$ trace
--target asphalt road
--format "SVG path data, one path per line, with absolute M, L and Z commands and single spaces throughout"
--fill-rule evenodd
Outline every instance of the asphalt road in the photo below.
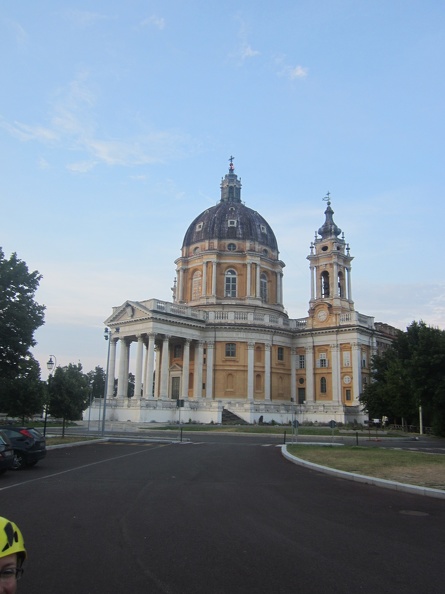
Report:
M 278 447 L 247 441 L 227 444 L 202 442 L 177 444 L 105 443 L 49 451 L 46 459 L 32 469 L 0 476 L 0 514 L 15 520 L 23 530 L 29 554 L 26 570 L 17 594 L 170 593 L 174 594 L 265 593 L 399 593 L 443 593 L 444 584 L 445 506 L 442 500 L 393 492 L 330 477 L 294 465 L 282 458 Z

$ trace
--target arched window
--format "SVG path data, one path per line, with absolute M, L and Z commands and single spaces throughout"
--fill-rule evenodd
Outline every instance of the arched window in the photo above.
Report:
M 324 298 L 329 297 L 330 293 L 329 282 L 329 274 L 327 271 L 323 271 L 321 275 L 321 296 Z
M 267 302 L 268 300 L 268 288 L 267 275 L 263 272 L 260 277 L 260 296 L 262 301 Z
M 344 288 L 344 277 L 342 272 L 339 272 L 338 275 L 338 280 L 337 284 L 338 288 L 338 296 L 340 297 L 344 297 L 345 293 Z
M 236 271 L 232 269 L 228 269 L 225 274 L 225 297 L 237 297 L 237 278 Z
M 196 271 L 193 275 L 192 280 L 192 300 L 200 299 L 198 298 L 201 297 L 202 291 L 202 276 L 200 271 Z
M 326 378 L 325 377 L 321 377 L 320 382 L 320 393 L 325 394 L 326 394 L 327 390 Z
M 229 390 L 233 390 L 234 388 L 234 379 L 232 374 L 228 374 L 226 378 L 226 389 Z

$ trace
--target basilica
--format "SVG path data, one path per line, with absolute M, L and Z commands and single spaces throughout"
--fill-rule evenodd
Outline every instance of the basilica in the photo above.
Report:
M 359 397 L 370 378 L 371 357 L 391 343 L 395 329 L 355 310 L 352 296 L 351 255 L 343 233 L 334 221 L 329 194 L 321 226 L 310 245 L 308 285 L 309 308 L 307 317 L 295 319 L 288 318 L 283 301 L 283 273 L 285 265 L 281 259 L 275 234 L 266 220 L 241 200 L 241 184 L 231 158 L 228 173 L 222 178 L 220 201 L 198 215 L 186 230 L 180 256 L 176 261 L 176 275 L 171 303 L 153 298 L 142 301 L 127 301 L 115 308 L 105 322 L 109 335 L 105 417 L 108 421 L 221 423 L 225 415 L 251 423 L 288 423 L 297 416 L 300 422 L 326 423 L 332 420 L 341 423 L 363 422 L 367 418 L 359 403 Z M 135 389 L 132 397 L 127 393 L 130 361 L 134 362 Z M 92 418 L 100 418 L 102 404 L 97 400 L 88 411 Z

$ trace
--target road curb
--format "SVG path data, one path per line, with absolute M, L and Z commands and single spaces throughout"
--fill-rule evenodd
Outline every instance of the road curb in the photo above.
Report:
M 109 438 L 97 438 L 99 439 L 86 440 L 77 442 L 73 442 L 64 444 L 50 445 L 46 447 L 47 450 L 51 450 L 64 448 L 71 447 L 75 447 L 97 443 L 110 441 L 109 440 Z
M 281 445 L 281 454 L 288 460 L 295 464 L 302 466 L 337 477 L 361 483 L 370 484 L 379 487 L 412 494 L 425 496 L 442 499 L 445 499 L 445 491 L 438 489 L 429 488 L 406 484 L 349 472 L 335 469 L 310 462 L 294 456 L 287 451 L 287 445 Z

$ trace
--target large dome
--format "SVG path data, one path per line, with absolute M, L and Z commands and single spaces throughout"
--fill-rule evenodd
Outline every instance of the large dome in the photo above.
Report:
M 223 240 L 230 239 L 243 241 L 248 240 L 257 242 L 274 250 L 278 250 L 276 238 L 272 229 L 265 219 L 257 212 L 249 208 L 242 203 L 240 197 L 241 183 L 234 171 L 233 163 L 231 161 L 229 171 L 221 183 L 221 199 L 218 204 L 206 210 L 196 217 L 189 227 L 185 235 L 182 247 L 187 247 L 199 241 L 217 239 Z

